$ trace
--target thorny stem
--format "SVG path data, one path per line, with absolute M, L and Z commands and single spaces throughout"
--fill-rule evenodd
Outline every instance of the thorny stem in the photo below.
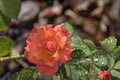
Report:
M 18 59 L 25 58 L 24 53 L 23 55 L 15 56 L 10 56 L 4 57 L 0 57 L 0 62 L 10 60 Z

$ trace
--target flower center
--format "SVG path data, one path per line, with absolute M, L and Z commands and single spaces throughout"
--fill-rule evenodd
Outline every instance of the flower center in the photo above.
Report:
M 51 51 L 56 48 L 56 47 L 55 43 L 51 41 L 48 41 L 44 43 L 45 48 L 49 49 Z

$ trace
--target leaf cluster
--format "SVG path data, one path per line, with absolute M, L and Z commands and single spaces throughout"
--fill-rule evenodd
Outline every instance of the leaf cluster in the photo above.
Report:
M 98 80 L 96 79 L 100 80 L 99 76 L 98 78 L 98 73 L 101 71 L 108 71 L 110 74 L 111 80 L 115 80 L 116 78 L 116 80 L 120 79 L 120 50 L 120 46 L 117 46 L 117 39 L 115 37 L 111 36 L 102 41 L 101 42 L 101 46 L 99 46 L 99 47 L 95 45 L 93 41 L 86 39 L 82 39 L 78 36 L 77 35 L 73 35 L 70 40 L 69 43 L 71 43 L 74 48 L 74 50 L 71 54 L 71 58 L 72 58 L 68 63 L 66 66 L 67 73 L 69 78 L 69 80 L 86 80 L 93 79 Z

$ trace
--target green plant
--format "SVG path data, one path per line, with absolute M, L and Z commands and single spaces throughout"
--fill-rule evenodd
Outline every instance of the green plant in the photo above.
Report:
M 101 42 L 101 46 L 96 46 L 93 41 L 86 39 L 82 39 L 78 36 L 74 34 L 74 31 L 71 25 L 67 23 L 63 23 L 63 25 L 62 27 L 66 29 L 68 31 L 70 38 L 69 42 L 67 42 L 73 46 L 73 50 L 70 56 L 71 56 L 71 59 L 65 64 L 61 63 L 57 64 L 59 65 L 58 71 L 53 75 L 47 76 L 49 75 L 44 75 L 37 71 L 35 66 L 31 66 L 27 68 L 24 68 L 18 72 L 15 73 L 10 76 L 8 80 L 48 80 L 54 80 L 59 77 L 60 77 L 60 80 L 91 80 L 119 80 L 120 78 L 120 46 L 118 45 L 117 44 L 117 40 L 115 37 L 111 36 L 102 41 Z M 11 18 L 17 19 L 18 14 L 20 9 L 20 0 L 0 0 L 0 30 L 4 30 L 6 29 L 10 26 Z M 6 57 L 10 52 L 12 47 L 12 40 L 6 37 L 1 36 L 0 39 L 0 61 L 2 61 L 2 62 L 7 60 L 23 58 L 25 57 L 24 55 L 11 57 L 8 56 Z M 1 68 L 0 70 L 1 72 Z M 106 77 L 107 75 L 107 79 Z M 17 7 L 14 7 L 15 6 Z

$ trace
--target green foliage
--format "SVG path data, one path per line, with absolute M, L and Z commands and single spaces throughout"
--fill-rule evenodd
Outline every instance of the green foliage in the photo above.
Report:
M 107 57 L 105 52 L 101 51 L 97 51 L 94 57 L 93 56 L 93 60 L 94 64 L 98 66 L 99 67 L 105 67 L 106 66 L 108 62 Z
M 116 62 L 114 66 L 114 69 L 120 69 L 120 60 Z
M 0 37 L 0 56 L 4 56 L 8 55 L 12 48 L 12 40 L 10 38 L 4 37 Z
M 88 60 L 81 60 L 80 63 L 80 65 L 86 69 L 87 70 L 89 70 L 90 66 L 90 64 Z
M 9 78 L 8 80 L 36 80 L 37 77 L 38 77 L 38 73 L 35 68 L 32 68 L 30 67 L 30 68 L 25 68 L 20 71 L 13 74 Z M 36 74 L 35 73 L 36 73 Z M 35 74 L 35 75 L 34 75 Z
M 115 70 L 111 70 L 110 72 L 112 76 L 117 78 L 120 79 L 120 72 Z
M 66 65 L 67 76 L 69 77 L 69 80 L 89 80 L 88 71 L 84 68 L 83 67 L 78 65 L 77 67 L 72 65 L 73 66 L 69 65 Z
M 54 80 L 53 77 L 54 76 L 48 76 L 40 74 L 39 75 L 39 79 L 42 80 Z
M 20 9 L 21 5 L 21 0 L 0 0 L 0 32 L 2 30 L 6 30 L 10 25 L 11 22 L 11 18 L 16 19 L 17 19 Z
M 75 66 L 65 65 L 66 71 L 68 78 L 68 80 L 79 80 L 80 76 L 78 71 L 76 70 Z
M 82 39 L 78 36 L 74 35 L 76 36 L 72 36 L 69 42 L 70 43 L 71 43 L 75 50 L 81 50 L 81 54 L 82 52 L 86 57 L 91 55 L 91 49 L 89 47 L 92 45 L 88 43 L 90 42 L 89 41 L 87 42 L 86 40 L 85 44 Z M 88 47 L 88 45 L 89 45 L 89 46 Z
M 116 48 L 117 40 L 115 37 L 109 37 L 103 41 L 102 42 L 102 46 L 107 52 L 111 52 L 112 51 Z
M 63 27 L 69 32 L 71 38 L 71 36 L 72 36 L 74 31 L 72 26 L 68 23 L 66 23 L 68 22 L 64 23 Z
M 0 30 L 4 30 L 8 28 L 9 27 L 11 22 L 10 18 L 7 17 L 1 13 L 0 14 Z
M 19 78 L 19 74 L 17 72 L 13 74 L 7 79 L 10 80 L 17 80 Z
M 88 71 L 84 68 L 80 66 L 78 70 L 79 71 L 80 79 L 81 80 L 89 80 L 89 76 Z
M 71 55 L 72 59 L 73 60 L 70 60 L 68 64 L 71 66 L 72 66 L 72 70 L 68 71 L 73 73 L 70 74 L 75 76 L 75 75 L 79 74 L 79 77 L 73 80 L 88 80 L 90 79 L 85 78 L 85 76 L 84 72 L 88 71 L 86 72 L 89 74 L 85 75 L 89 78 L 91 77 L 93 78 L 97 78 L 98 76 L 99 71 L 106 71 L 106 68 L 109 72 L 110 71 L 112 77 L 115 77 L 119 79 L 119 77 L 117 76 L 120 72 L 112 69 L 120 69 L 120 64 L 119 66 L 120 62 L 117 60 L 120 60 L 120 47 L 118 46 L 117 45 L 117 39 L 114 37 L 109 37 L 102 41 L 101 46 L 102 44 L 101 48 L 97 49 L 95 44 L 92 41 L 85 39 L 82 40 L 79 36 L 72 36 L 69 42 L 70 43 L 73 45 L 74 49 L 74 50 Z M 103 78 L 99 78 L 98 80 L 104 80 Z M 69 69 L 71 69 L 70 67 Z M 82 72 L 81 70 L 82 68 Z M 70 79 L 72 80 L 74 79 Z M 78 74 L 75 74 L 76 73 Z
M 41 74 L 37 71 L 35 67 L 31 67 L 29 68 L 25 68 L 20 71 L 15 73 L 10 76 L 8 80 L 36 80 L 37 78 L 41 80 L 53 80 L 53 76 L 46 76 Z
M 0 31 L 8 29 L 9 25 L 10 27 L 11 22 L 11 18 L 16 19 L 17 19 L 19 11 L 20 11 L 20 7 L 21 3 L 20 5 L 21 0 L 0 0 Z M 12 46 L 12 40 L 11 39 L 6 37 L 1 37 L 0 35 L 0 57 L 2 58 L 4 56 L 8 55 L 10 53 Z M 13 73 L 9 79 L 10 80 L 17 80 L 18 76 L 18 73 L 14 73 L 14 75 Z M 5 59 L 4 57 L 3 59 Z M 0 66 L 1 68 L 1 64 Z
M 79 49 L 74 50 L 71 54 L 71 57 L 74 59 L 79 59 L 86 56 L 85 55 L 80 49 Z
M 78 36 L 75 35 L 71 37 L 69 43 L 71 43 L 74 49 L 79 49 L 81 47 L 82 39 Z
M 0 9 L 3 14 L 10 18 L 18 19 L 17 18 L 18 14 L 20 10 L 21 5 L 20 7 L 20 5 L 21 1 L 19 0 L 0 0 Z
M 108 68 L 110 69 L 114 66 L 115 62 L 115 59 L 113 57 L 109 56 L 108 57 Z
M 96 47 L 93 41 L 86 39 L 83 40 L 84 44 L 85 44 L 92 50 L 94 50 Z
M 91 77 L 97 78 L 98 73 L 95 67 L 96 66 L 91 66 L 89 70 L 89 73 Z
M 114 58 L 116 59 L 114 60 L 120 60 L 120 46 L 118 46 L 114 51 L 113 49 L 113 53 L 112 53 Z
M 87 57 L 89 57 L 91 54 L 91 50 L 90 49 L 86 44 L 82 43 L 80 47 L 80 51 L 81 49 L 82 51 L 85 55 Z
M 33 80 L 33 76 L 32 76 L 34 71 L 36 70 L 33 68 L 25 68 L 23 69 L 19 72 L 19 80 Z

